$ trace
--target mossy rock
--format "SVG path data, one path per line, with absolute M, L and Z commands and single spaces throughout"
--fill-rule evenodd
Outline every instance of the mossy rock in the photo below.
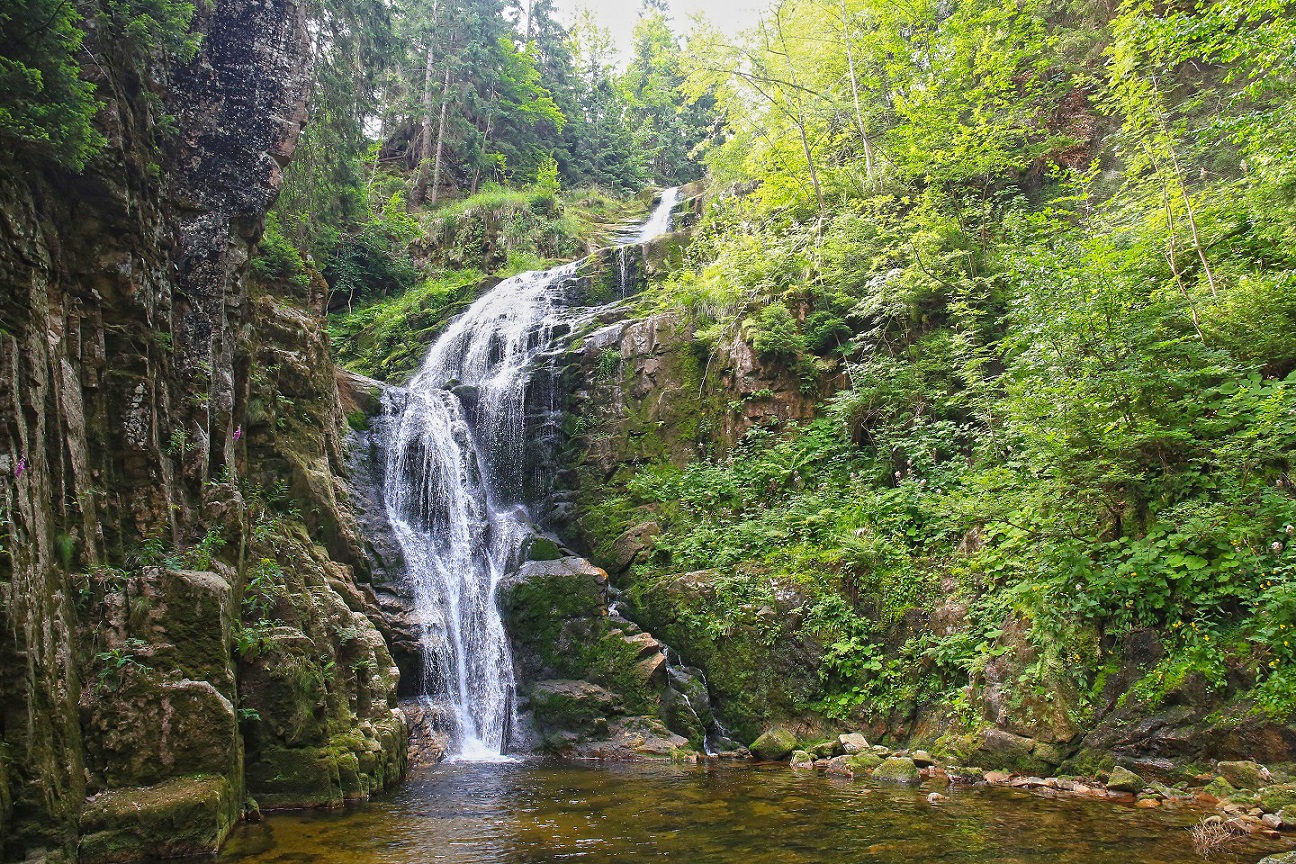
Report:
M 857 774 L 868 774 L 881 765 L 884 761 L 881 757 L 872 753 L 863 752 L 843 757 L 844 763 L 849 767 Z
M 988 768 L 1030 775 L 1046 775 L 1059 765 L 1060 759 L 1053 761 L 1060 755 L 1055 747 L 993 727 L 982 731 L 980 746 L 974 755 L 978 763 Z M 1039 747 L 1044 747 L 1042 756 L 1036 752 Z
M 1106 786 L 1109 790 L 1136 794 L 1142 792 L 1146 786 L 1144 778 L 1121 766 L 1116 766 L 1110 773 Z
M 1296 784 L 1287 783 L 1272 785 L 1261 789 L 1259 795 L 1259 806 L 1268 813 L 1277 813 L 1287 808 L 1296 807 Z
M 544 562 L 555 561 L 564 557 L 561 549 L 558 544 L 549 538 L 537 537 L 532 540 L 528 549 L 528 557 L 529 561 Z
M 237 716 L 230 702 L 208 681 L 161 682 L 154 674 L 134 676 L 122 689 L 96 691 L 93 700 L 83 707 L 83 726 L 87 732 L 87 760 L 110 788 L 150 787 L 179 774 L 193 776 L 209 775 L 236 776 L 240 757 Z
M 120 789 L 102 793 L 90 799 L 80 819 L 81 836 L 77 860 L 83 864 L 107 864 L 138 860 L 143 857 L 166 858 L 215 854 L 239 816 L 240 804 L 228 779 L 208 776 L 193 778 L 178 778 L 148 787 Z
M 554 680 L 537 682 L 530 691 L 530 703 L 538 727 L 546 734 L 562 731 L 583 735 L 607 732 L 607 717 L 623 714 L 623 703 L 615 693 L 586 681 Z
M 1224 777 L 1217 777 L 1204 787 L 1203 792 L 1216 798 L 1222 800 L 1227 799 L 1236 794 L 1238 790 Z
M 905 757 L 889 757 L 872 771 L 871 776 L 875 779 L 882 782 L 912 785 L 921 784 L 921 774 L 912 759 Z
M 782 727 L 774 727 L 763 734 L 750 745 L 749 750 L 756 759 L 764 761 L 779 761 L 787 758 L 796 749 L 797 743 L 796 736 L 788 730 Z
M 245 778 L 248 792 L 254 795 L 263 809 L 285 809 L 323 807 L 340 807 L 345 799 L 338 756 L 327 748 L 270 748 L 260 753 L 256 761 L 247 766 Z
M 1218 763 L 1217 771 L 1235 787 L 1239 789 L 1260 789 L 1269 779 L 1268 772 L 1264 767 L 1253 761 L 1227 761 Z

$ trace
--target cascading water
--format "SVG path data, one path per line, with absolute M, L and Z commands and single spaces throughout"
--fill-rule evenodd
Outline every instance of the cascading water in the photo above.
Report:
M 679 202 L 680 189 L 676 187 L 663 191 L 660 202 L 651 217 L 642 227 L 633 241 L 635 243 L 646 243 L 669 232 L 673 213 Z
M 568 330 L 570 314 L 563 304 L 564 287 L 577 276 L 578 263 L 543 272 L 526 273 L 507 279 L 475 302 L 433 345 L 419 372 L 404 390 L 390 390 L 385 398 L 387 460 L 384 493 L 388 516 L 405 557 L 422 634 L 424 662 L 423 697 L 432 716 L 441 718 L 449 735 L 452 758 L 472 760 L 504 759 L 513 718 L 513 668 L 506 634 L 496 600 L 498 582 L 517 565 L 523 543 L 532 531 L 524 494 L 525 395 L 536 359 L 550 350 L 557 335 Z M 628 242 L 642 244 L 668 231 L 679 190 L 667 190 L 651 218 Z

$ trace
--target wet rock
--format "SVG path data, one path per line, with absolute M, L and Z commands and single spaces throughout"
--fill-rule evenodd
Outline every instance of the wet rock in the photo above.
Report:
M 1153 809 L 1161 807 L 1161 802 L 1158 798 L 1147 797 L 1145 798 L 1139 798 L 1135 803 L 1135 807 L 1141 809 Z
M 912 759 L 905 757 L 890 757 L 872 771 L 871 775 L 874 779 L 884 782 L 914 785 L 921 782 L 921 776 Z
M 869 743 L 863 734 L 856 732 L 839 735 L 837 741 L 845 754 L 850 755 L 862 752 L 869 749 Z
M 1221 800 L 1229 798 L 1238 791 L 1227 779 L 1221 776 L 1215 778 L 1203 788 L 1203 794 Z
M 853 778 L 858 773 L 855 766 L 854 757 L 842 755 L 834 757 L 828 760 L 825 769 L 828 774 Z
M 798 750 L 793 752 L 790 762 L 792 768 L 797 769 L 809 769 L 814 767 L 815 760 L 811 754 L 803 750 Z
M 876 768 L 881 765 L 884 760 L 880 757 L 868 752 L 861 752 L 843 757 L 844 761 L 856 775 L 865 775 L 869 774 Z
M 565 751 L 566 755 L 614 760 L 627 760 L 662 758 L 679 760 L 697 756 L 689 747 L 688 740 L 671 732 L 657 718 L 634 716 L 612 720 L 603 739 L 579 744 Z
M 1054 678 L 1047 681 L 1048 693 L 1024 692 L 1017 682 L 1025 669 L 1038 659 L 1038 651 L 1030 637 L 1031 623 L 1022 616 L 1010 615 L 1002 625 L 997 649 L 984 670 L 985 685 L 982 692 L 983 714 L 985 719 L 1006 732 L 1018 737 L 1049 744 L 1066 743 L 1076 738 L 1079 731 L 1069 714 L 1068 706 L 1075 704 L 1077 695 L 1068 681 L 1062 678 Z
M 1111 772 L 1106 785 L 1109 790 L 1120 792 L 1135 793 L 1142 792 L 1146 785 L 1146 781 L 1138 775 L 1118 765 Z
M 926 801 L 931 804 L 936 804 L 946 802 L 950 799 L 941 793 L 933 792 L 928 795 Z
M 667 659 L 664 653 L 658 653 L 638 662 L 636 669 L 639 677 L 643 684 L 653 690 L 660 690 L 666 687 L 668 676 Z
M 797 743 L 796 736 L 788 730 L 782 727 L 774 727 L 763 734 L 748 747 L 754 758 L 763 761 L 779 761 L 786 758 L 793 752 Z
M 812 752 L 819 758 L 831 758 L 845 754 L 844 751 L 836 739 L 819 742 L 808 748 Z
M 1230 784 L 1239 789 L 1258 789 L 1264 785 L 1272 779 L 1269 770 L 1254 761 L 1225 761 L 1218 763 L 1217 770 Z
M 232 776 L 237 770 L 239 759 L 238 726 L 234 706 L 207 681 L 164 682 L 140 675 L 120 691 L 101 691 L 85 711 L 90 760 L 103 772 L 104 781 L 111 788 L 148 786 L 179 774 Z

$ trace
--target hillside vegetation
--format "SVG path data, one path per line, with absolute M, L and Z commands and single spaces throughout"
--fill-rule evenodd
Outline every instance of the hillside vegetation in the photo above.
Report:
M 727 121 L 705 151 L 712 193 L 685 268 L 641 299 L 645 313 L 668 312 L 687 321 L 702 362 L 737 337 L 822 400 L 813 423 L 757 425 L 731 453 L 643 464 L 626 486 L 585 492 L 605 553 L 619 533 L 651 518 L 663 531 L 650 558 L 631 569 L 626 586 L 645 622 L 732 695 L 727 710 L 748 731 L 787 714 L 887 719 L 900 735 L 935 710 L 957 733 L 996 719 L 986 684 L 1001 685 L 1019 727 L 1087 728 L 1119 706 L 1156 707 L 1205 689 L 1217 703 L 1287 721 L 1296 707 L 1296 527 L 1292 463 L 1296 437 L 1296 164 L 1293 158 L 1296 9 L 1290 2 L 1128 2 L 1115 9 L 1078 3 L 988 0 L 915 3 L 778 2 L 759 27 L 734 44 L 705 27 L 691 35 L 685 94 L 713 94 Z M 760 665 L 780 671 L 781 706 L 740 696 Z M 1160 646 L 1136 662 L 1127 652 L 1130 636 L 1151 630 Z M 704 570 L 709 590 L 680 595 L 678 574 Z M 809 642 L 817 669 L 798 668 L 791 643 Z M 1119 672 L 1133 688 L 1110 691 Z

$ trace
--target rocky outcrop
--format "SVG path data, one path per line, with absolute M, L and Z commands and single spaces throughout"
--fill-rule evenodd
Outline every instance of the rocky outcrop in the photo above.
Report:
M 592 758 L 621 759 L 680 756 L 703 750 L 714 727 L 703 687 L 687 670 L 671 666 L 665 645 L 618 613 L 610 597 L 607 572 L 576 556 L 527 562 L 500 585 L 500 598 L 512 644 L 522 721 L 514 734 L 513 749 Z M 692 699 L 706 711 L 706 720 L 680 707 Z
M 309 51 L 303 11 L 293 0 L 223 0 L 199 8 L 194 26 L 204 37 L 195 61 L 162 69 L 98 27 L 86 39 L 99 61 L 87 65 L 106 103 L 98 121 L 110 144 L 80 175 L 6 156 L 0 179 L 0 476 L 0 859 L 119 861 L 213 851 L 254 796 L 268 804 L 330 804 L 385 786 L 403 771 L 404 721 L 393 713 L 396 673 L 374 621 L 378 606 L 363 584 L 367 560 L 341 484 L 343 420 L 320 316 L 321 286 L 251 285 L 247 265 L 304 120 Z

